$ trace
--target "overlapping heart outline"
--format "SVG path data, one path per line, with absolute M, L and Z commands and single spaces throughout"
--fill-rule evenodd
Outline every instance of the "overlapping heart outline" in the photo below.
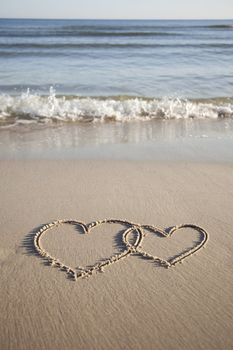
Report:
M 171 227 L 168 231 L 163 230 L 153 225 L 143 225 L 130 222 L 126 220 L 116 219 L 106 219 L 92 222 L 88 224 L 83 223 L 83 222 L 71 219 L 66 220 L 57 220 L 47 224 L 40 228 L 34 235 L 34 247 L 38 254 L 42 257 L 52 266 L 58 267 L 67 273 L 69 277 L 71 277 L 75 280 L 81 277 L 89 277 L 95 272 L 102 272 L 104 268 L 125 258 L 133 254 L 136 254 L 153 261 L 165 268 L 170 268 L 200 250 L 207 242 L 209 237 L 207 231 L 200 227 L 194 224 L 183 224 Z M 88 234 L 96 227 L 105 224 L 119 224 L 126 227 L 122 234 L 122 241 L 125 247 L 123 251 L 108 258 L 101 262 L 95 264 L 88 268 L 73 268 L 65 264 L 45 250 L 42 245 L 42 237 L 50 230 L 64 224 L 75 225 L 81 227 L 85 235 Z M 143 250 L 142 245 L 145 234 L 145 230 L 156 234 L 162 237 L 167 238 L 171 237 L 174 233 L 183 228 L 190 228 L 201 233 L 201 239 L 190 248 L 183 252 L 181 252 L 174 257 L 170 258 L 167 260 L 152 255 Z M 129 236 L 133 233 L 137 235 L 133 243 L 129 240 Z

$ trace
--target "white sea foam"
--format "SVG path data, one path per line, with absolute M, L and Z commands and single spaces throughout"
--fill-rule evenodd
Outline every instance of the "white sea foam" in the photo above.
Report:
M 166 119 L 184 119 L 193 118 L 202 119 L 207 118 L 214 119 L 227 117 L 232 119 L 233 115 L 233 100 L 229 98 L 201 100 L 197 101 L 174 98 L 151 99 L 127 97 L 103 97 L 105 98 L 69 96 L 57 97 L 52 87 L 48 96 L 41 96 L 36 94 L 32 94 L 29 90 L 20 96 L 0 95 L 0 121 L 4 121 L 4 124 L 34 123 L 73 122 L 101 122 L 110 121 L 125 122 L 137 120 Z

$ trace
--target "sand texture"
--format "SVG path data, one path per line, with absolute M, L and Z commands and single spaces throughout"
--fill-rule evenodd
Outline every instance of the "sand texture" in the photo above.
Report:
M 1 268 L 0 283 L 0 349 L 24 350 L 51 349 L 94 349 L 109 350 L 113 349 L 210 350 L 231 350 L 233 345 L 232 262 L 233 240 L 232 236 L 233 220 L 233 163 L 144 162 L 114 161 L 19 161 L 0 161 L 0 264 Z M 178 227 L 173 231 L 174 226 L 186 223 L 199 226 Z

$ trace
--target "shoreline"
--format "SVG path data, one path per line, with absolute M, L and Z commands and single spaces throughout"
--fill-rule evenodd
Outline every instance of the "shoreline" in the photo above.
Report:
M 233 119 L 220 119 L 218 120 L 158 120 L 154 121 L 115 123 L 117 122 L 101 123 L 60 124 L 47 126 L 41 125 L 22 125 L 15 128 L 0 130 L 1 141 L 0 146 L 0 159 L 39 159 L 55 159 L 60 160 L 67 159 L 80 160 L 84 159 L 103 160 L 165 161 L 210 162 L 233 162 L 232 150 L 233 146 Z
M 187 349 L 230 350 L 233 340 L 231 334 L 233 312 L 231 298 L 233 284 L 231 279 L 232 231 L 233 221 L 232 217 L 233 201 L 232 191 L 233 163 L 202 163 L 188 162 L 72 160 L 0 160 L 1 235 L 0 262 L 1 266 L 0 343 L 2 349 L 65 349 L 105 349 L 136 349 L 156 347 L 160 350 Z M 31 247 L 29 240 L 40 226 L 55 220 L 71 218 L 87 223 L 107 218 L 123 219 L 164 229 L 183 223 L 197 224 L 207 230 L 210 238 L 205 248 L 171 269 L 165 269 L 137 256 L 130 256 L 106 268 L 104 273 L 98 273 L 87 279 L 81 279 L 76 282 L 66 278 L 66 274 L 57 268 L 47 266 Z M 42 240 L 43 247 L 71 267 L 92 265 L 122 250 L 118 233 L 123 230 L 119 224 L 98 227 L 86 236 L 72 226 L 54 228 Z M 182 230 L 171 238 L 161 239 L 148 232 L 143 242 L 143 250 L 163 258 L 173 256 L 191 246 L 199 239 L 197 234 L 190 230 Z

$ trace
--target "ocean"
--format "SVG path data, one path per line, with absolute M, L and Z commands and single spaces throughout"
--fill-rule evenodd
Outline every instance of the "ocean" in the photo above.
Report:
M 233 118 L 233 20 L 110 20 L 58 20 L 0 19 L 0 127 L 2 128 L 33 124 L 47 125 L 70 122 L 110 122 L 145 121 L 159 119 L 204 119 Z

